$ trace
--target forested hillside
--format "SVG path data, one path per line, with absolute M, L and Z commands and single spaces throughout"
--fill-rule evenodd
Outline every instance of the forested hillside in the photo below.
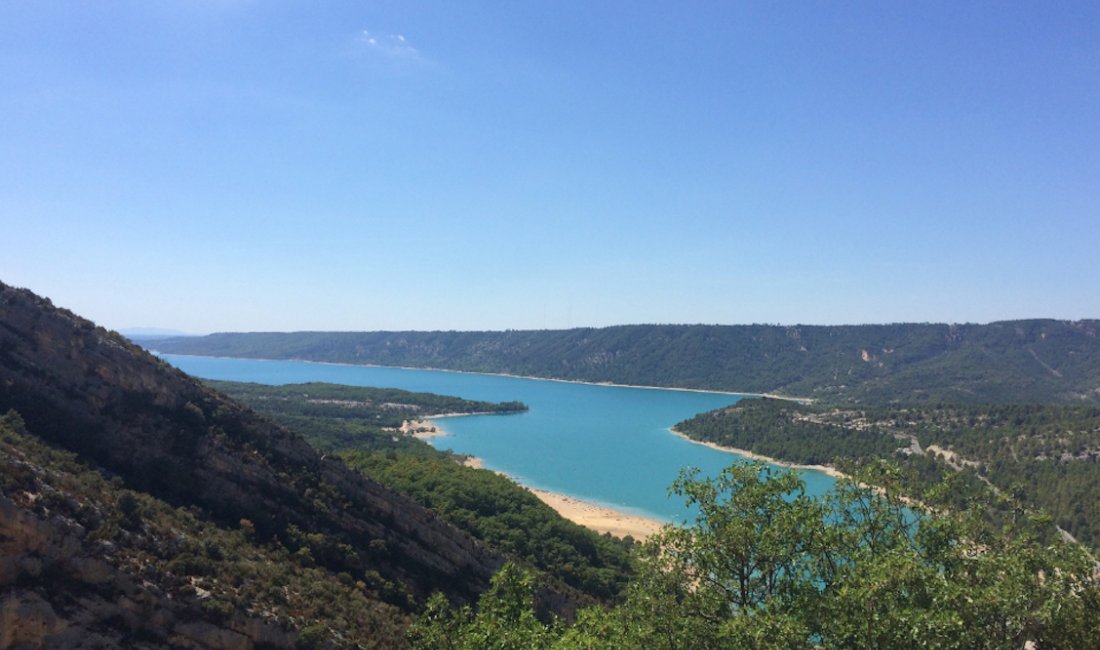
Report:
M 733 406 L 702 414 L 676 425 L 677 430 L 692 438 L 721 444 L 797 463 L 827 463 L 873 459 L 892 459 L 910 472 L 911 487 L 915 492 L 938 480 L 944 471 L 960 471 L 976 490 L 982 482 L 1011 496 L 1023 506 L 1049 513 L 1057 524 L 1091 547 L 1100 546 L 1100 406 L 1011 405 L 925 406 L 858 408 L 817 406 L 770 399 L 743 400 Z
M 911 324 L 845 326 L 774 326 L 640 325 L 554 331 L 457 332 L 347 332 L 243 333 L 163 340 L 148 344 L 154 349 L 169 353 L 342 362 L 492 372 L 586 381 L 773 393 L 863 404 L 950 402 L 985 403 L 1100 401 L 1100 321 L 1025 320 L 977 325 Z

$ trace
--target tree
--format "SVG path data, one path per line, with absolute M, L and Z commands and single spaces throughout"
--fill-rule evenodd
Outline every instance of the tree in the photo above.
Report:
M 409 637 L 414 647 L 435 650 L 535 650 L 549 647 L 554 637 L 554 630 L 543 625 L 534 615 L 534 598 L 535 578 L 529 573 L 509 561 L 493 577 L 490 588 L 479 599 L 476 617 L 467 606 L 451 613 L 445 598 L 438 594 L 429 599 L 424 614 L 410 629 Z
M 476 614 L 467 608 L 452 614 L 438 598 L 415 628 L 414 645 L 425 648 L 442 638 L 455 647 L 611 648 L 642 647 L 652 650 L 691 648 L 1019 648 L 1030 640 L 1045 648 L 1100 647 L 1100 586 L 1096 566 L 1080 546 L 1059 541 L 1047 546 L 1034 531 L 1042 528 L 1023 517 L 994 536 L 979 520 L 986 503 L 960 513 L 906 502 L 896 491 L 896 473 L 888 465 L 874 464 L 823 499 L 808 498 L 796 473 L 755 463 L 731 466 L 716 477 L 701 480 L 696 472 L 685 472 L 672 488 L 699 509 L 698 519 L 691 527 L 667 528 L 644 545 L 636 556 L 639 568 L 620 606 L 583 609 L 572 626 L 539 623 L 531 609 L 530 578 L 508 566 L 481 600 Z

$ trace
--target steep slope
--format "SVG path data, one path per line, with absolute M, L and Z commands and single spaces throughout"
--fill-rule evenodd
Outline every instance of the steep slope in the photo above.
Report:
M 0 647 L 190 648 L 313 647 L 327 639 L 340 645 L 370 648 L 402 647 L 408 615 L 379 599 L 378 589 L 385 587 L 344 580 L 277 545 L 258 543 L 247 525 L 229 531 L 207 523 L 190 511 L 128 489 L 76 460 L 73 454 L 52 448 L 30 433 L 17 415 L 0 417 Z
M 202 385 L 125 340 L 27 291 L 0 284 L 0 414 L 18 410 L 28 431 L 119 478 L 125 486 L 176 507 L 189 508 L 202 519 L 233 530 L 247 519 L 257 540 L 276 540 L 289 551 L 305 553 L 319 568 L 368 583 L 388 583 L 387 599 L 405 609 L 436 590 L 458 602 L 468 602 L 484 589 L 501 559 L 422 507 L 345 467 L 339 460 L 321 456 L 298 437 Z M 4 574 L 6 580 L 23 579 Z
M 988 402 L 1100 402 L 1100 321 L 1027 320 L 976 325 L 911 324 L 843 326 L 772 326 L 640 325 L 554 331 L 460 332 L 349 332 L 239 333 L 156 341 L 154 349 L 170 353 L 345 362 L 507 373 L 562 379 L 757 392 L 775 392 L 851 403 Z

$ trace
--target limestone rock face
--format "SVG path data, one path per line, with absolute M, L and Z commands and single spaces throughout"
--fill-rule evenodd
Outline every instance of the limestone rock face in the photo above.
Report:
M 185 647 L 224 650 L 261 646 L 293 648 L 294 632 L 253 618 L 235 617 L 221 627 L 196 619 L 196 601 L 173 599 L 142 584 L 135 576 L 95 556 L 97 543 L 87 539 L 80 524 L 58 514 L 45 521 L 0 494 L 0 595 L 0 648 Z
M 221 525 L 235 528 L 243 518 L 253 523 L 257 540 L 287 540 L 301 532 L 319 535 L 343 552 L 316 558 L 319 565 L 332 572 L 346 572 L 356 579 L 369 575 L 382 576 L 417 601 L 438 590 L 458 602 L 469 602 L 488 586 L 490 577 L 503 560 L 418 504 L 347 468 L 338 460 L 321 457 L 303 440 L 203 385 L 122 338 L 31 293 L 0 284 L 0 416 L 12 408 L 20 413 L 29 431 L 125 482 L 125 487 L 150 494 L 174 506 L 188 508 Z M 88 550 L 78 523 L 46 520 L 20 509 L 10 498 L 0 500 L 0 648 L 42 645 L 42 638 L 60 639 L 70 629 L 82 629 L 76 620 L 173 620 L 173 609 L 153 597 L 137 598 L 133 578 L 123 576 Z M 186 647 L 246 648 L 256 643 L 278 647 L 284 639 L 254 623 L 242 622 L 239 628 L 176 624 L 170 644 Z M 64 612 L 19 585 L 32 585 L 46 575 L 61 576 L 90 593 L 74 606 L 81 615 Z
M 0 601 L 0 647 L 7 648 L 23 645 L 34 647 L 44 647 L 47 641 L 56 637 L 66 628 L 66 623 L 59 618 L 50 605 L 38 595 L 32 592 L 15 592 L 6 594 Z

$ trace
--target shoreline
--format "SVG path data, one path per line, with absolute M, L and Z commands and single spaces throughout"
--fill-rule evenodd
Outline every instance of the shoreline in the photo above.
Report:
M 415 419 L 404 420 L 398 431 L 404 434 L 411 435 L 418 439 L 423 440 L 449 435 L 446 431 L 434 423 L 434 419 L 445 418 L 450 418 L 463 416 L 509 414 L 509 412 L 456 412 L 422 416 Z
M 580 499 L 561 493 L 531 487 L 519 483 L 526 489 L 556 511 L 564 518 L 601 534 L 608 533 L 615 537 L 623 538 L 629 536 L 638 541 L 644 541 L 671 523 L 657 519 L 631 514 L 593 502 Z
M 496 473 L 507 478 L 534 495 L 565 519 L 601 534 L 608 533 L 619 538 L 630 536 L 639 541 L 643 541 L 670 523 L 659 519 L 637 515 L 563 493 L 533 487 L 506 473 L 497 471 Z M 449 435 L 447 431 L 429 421 L 434 417 L 448 417 L 443 415 L 437 415 L 415 420 L 406 420 L 400 430 L 422 440 Z M 489 471 L 480 457 L 467 455 L 461 464 L 469 467 Z
M 712 442 L 693 439 L 672 427 L 668 429 L 672 434 L 691 443 L 701 445 L 719 451 L 733 453 L 749 459 L 762 461 L 774 465 L 791 469 L 814 471 L 820 472 L 836 479 L 845 479 L 851 477 L 830 465 L 814 465 L 800 464 L 782 460 L 760 454 L 747 450 L 722 445 Z
M 212 355 L 165 353 L 153 350 L 157 354 L 169 354 L 177 356 L 186 356 L 255 361 L 292 361 L 312 364 L 354 367 L 385 368 L 453 373 L 499 377 L 537 381 L 545 381 L 561 383 L 608 387 L 703 393 L 776 399 L 808 404 L 813 402 L 814 398 L 781 395 L 773 393 L 743 392 L 713 389 L 655 386 L 601 382 L 531 376 L 500 372 L 471 371 L 443 368 L 384 365 L 380 364 L 322 361 L 299 358 L 278 359 L 262 357 L 236 357 Z M 451 417 L 442 415 L 433 417 Z
M 564 493 L 554 492 L 527 485 L 515 477 L 502 472 L 497 472 L 533 494 L 556 511 L 564 518 L 602 534 L 606 532 L 619 537 L 630 535 L 641 542 L 671 522 L 629 513 L 591 501 L 587 501 Z M 754 393 L 675 387 L 650 386 L 549 378 L 500 373 L 465 371 L 441 368 L 396 366 L 308 360 L 295 358 L 279 359 L 179 354 L 184 356 L 261 361 L 292 361 L 322 365 L 418 370 L 502 377 L 535 381 L 543 381 L 594 386 L 705 393 L 746 397 L 761 397 L 812 404 L 813 399 L 764 393 Z M 848 477 L 829 465 L 800 465 L 761 455 L 745 450 L 692 439 L 670 427 L 669 432 L 691 443 L 784 467 L 821 472 L 834 478 Z M 399 431 L 422 440 L 447 436 L 448 432 L 432 420 L 469 415 L 485 415 L 491 413 L 446 413 L 424 416 L 403 422 Z M 468 455 L 463 465 L 485 470 L 483 459 Z

